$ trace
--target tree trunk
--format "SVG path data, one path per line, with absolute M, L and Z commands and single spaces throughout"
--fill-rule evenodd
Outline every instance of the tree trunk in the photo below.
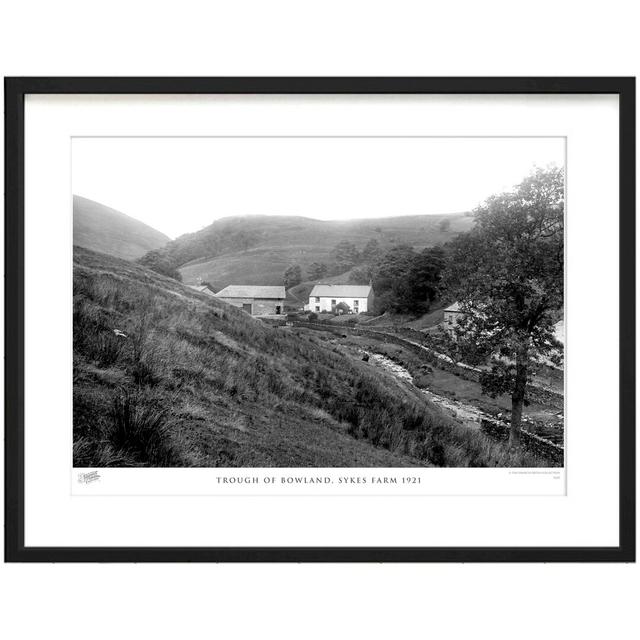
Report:
M 521 421 L 526 390 L 527 374 L 527 352 L 524 350 L 517 355 L 516 364 L 516 375 L 514 389 L 512 395 L 512 406 L 511 423 L 509 441 L 509 446 L 518 446 L 520 443 Z

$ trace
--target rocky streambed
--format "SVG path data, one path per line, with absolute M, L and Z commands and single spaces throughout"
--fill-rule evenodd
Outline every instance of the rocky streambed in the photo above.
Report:
M 419 389 L 432 403 L 438 406 L 444 411 L 469 427 L 479 429 L 481 425 L 481 420 L 485 419 L 490 420 L 495 420 L 495 417 L 482 411 L 476 407 L 442 395 L 439 395 L 427 389 Z M 390 372 L 398 378 L 408 383 L 413 384 L 413 377 L 406 368 L 398 364 L 389 358 L 381 354 L 373 353 L 368 353 L 369 361 L 378 366 Z
M 500 416 L 491 415 L 475 406 L 443 395 L 437 394 L 428 389 L 420 388 L 419 390 L 435 405 L 439 407 L 444 413 L 452 416 L 459 422 L 470 428 L 481 429 L 483 421 L 488 421 L 493 424 L 501 424 L 508 428 L 508 421 Z M 563 447 L 564 435 L 563 428 L 534 421 L 524 415 L 522 429 L 537 437 L 548 441 L 558 446 Z M 390 372 L 399 379 L 409 384 L 414 384 L 413 377 L 407 369 L 386 356 L 376 353 L 362 352 L 367 354 L 369 362 Z

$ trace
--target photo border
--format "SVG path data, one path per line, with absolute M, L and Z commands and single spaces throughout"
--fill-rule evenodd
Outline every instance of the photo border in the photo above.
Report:
M 387 77 L 219 77 L 29 77 L 5 79 L 5 562 L 635 562 L 635 195 L 635 77 L 475 77 L 471 78 Z M 620 375 L 619 474 L 619 546 L 613 547 L 25 547 L 24 539 L 24 218 L 24 108 L 26 94 L 490 94 L 617 94 L 619 98 L 620 278 L 620 339 L 619 362 Z

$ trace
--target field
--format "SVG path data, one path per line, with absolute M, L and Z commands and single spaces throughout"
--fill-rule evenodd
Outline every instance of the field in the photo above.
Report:
M 229 306 L 135 264 L 76 247 L 74 255 L 74 465 L 79 466 L 386 467 L 417 466 L 540 466 L 546 463 L 526 453 L 509 451 L 503 444 L 464 427 L 427 400 L 419 390 L 399 383 L 393 376 L 362 361 L 350 349 L 327 343 L 320 335 L 274 328 Z

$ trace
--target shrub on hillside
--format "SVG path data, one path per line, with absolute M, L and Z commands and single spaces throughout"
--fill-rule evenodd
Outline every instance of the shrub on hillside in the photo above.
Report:
M 167 411 L 152 397 L 146 395 L 138 389 L 131 390 L 123 389 L 114 396 L 110 413 L 111 425 L 108 435 L 110 443 L 116 451 L 120 450 L 140 463 L 144 463 L 154 466 L 172 466 L 180 462 L 179 458 L 169 436 L 169 428 L 167 422 Z
M 73 336 L 74 348 L 83 352 L 86 358 L 99 366 L 108 367 L 117 362 L 125 347 L 125 342 L 122 337 L 117 336 L 109 326 L 109 322 L 105 313 L 88 305 L 82 300 L 74 300 L 73 323 Z
M 111 330 L 102 330 L 104 331 L 89 332 L 83 336 L 84 348 L 84 353 L 99 366 L 103 367 L 107 367 L 111 366 L 117 362 L 124 350 L 125 346 L 124 340 L 116 335 Z
M 167 256 L 164 249 L 160 250 L 154 250 L 147 253 L 138 260 L 139 263 L 147 267 L 160 274 L 167 276 L 180 282 L 182 281 L 182 277 L 177 268 L 178 264 L 176 261 Z

